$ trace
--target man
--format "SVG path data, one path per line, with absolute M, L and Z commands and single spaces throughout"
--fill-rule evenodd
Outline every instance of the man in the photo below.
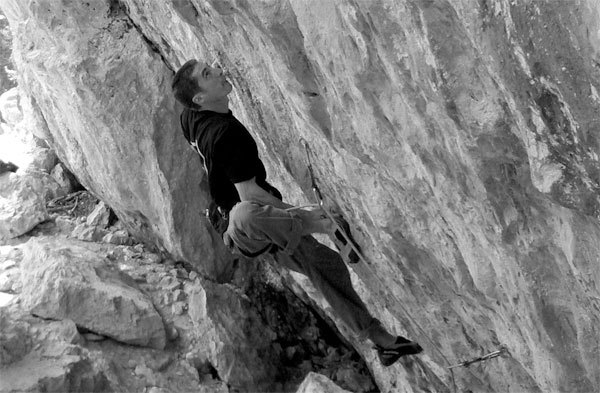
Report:
M 229 218 L 228 225 L 214 226 L 222 235 L 225 243 L 232 251 L 250 257 L 255 257 L 265 252 L 273 253 L 277 262 L 297 272 L 307 275 L 316 288 L 321 292 L 339 317 L 359 336 L 367 338 L 373 342 L 383 365 L 388 366 L 404 355 L 417 354 L 423 350 L 419 345 L 400 336 L 394 336 L 387 332 L 378 320 L 372 317 L 352 286 L 348 270 L 339 254 L 319 243 L 310 235 L 314 233 L 331 233 L 335 231 L 335 227 L 322 211 L 297 209 L 283 202 L 279 191 L 266 181 L 266 171 L 259 157 L 256 144 L 248 131 L 233 115 L 229 109 L 228 95 L 232 90 L 232 86 L 225 77 L 221 69 L 196 60 L 189 60 L 177 71 L 172 83 L 173 92 L 178 101 L 185 106 L 180 119 L 184 136 L 202 157 L 204 168 L 208 175 L 209 191 L 215 207 L 212 212 L 213 220 L 220 221 L 220 213 Z

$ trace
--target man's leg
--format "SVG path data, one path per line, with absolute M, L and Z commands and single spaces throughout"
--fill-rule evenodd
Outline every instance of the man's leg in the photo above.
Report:
M 293 253 L 300 242 L 304 229 L 304 222 L 296 212 L 291 212 L 268 205 L 263 205 L 252 202 L 244 201 L 235 205 L 229 214 L 229 225 L 223 236 L 224 242 L 228 247 L 241 249 L 251 254 L 264 250 L 270 245 L 274 244 L 286 253 Z
M 319 243 L 311 236 L 303 236 L 293 255 L 277 252 L 276 259 L 281 263 L 308 276 L 312 283 L 323 295 L 333 309 L 337 316 L 361 338 L 367 338 L 376 345 L 378 356 L 382 364 L 387 367 L 393 364 L 402 356 L 418 354 L 423 350 L 417 343 L 400 336 L 391 335 L 377 319 L 373 318 L 353 288 L 348 269 L 339 254 Z
M 299 267 L 294 269 L 308 277 L 315 287 L 319 290 L 341 320 L 352 330 L 362 338 L 367 338 L 378 345 L 385 346 L 392 345 L 397 338 L 388 333 L 377 319 L 373 318 L 353 287 L 348 269 L 339 254 L 318 242 L 311 236 L 304 236 L 293 254 L 286 254 L 279 251 L 275 256 L 277 260 L 285 266 Z
M 232 244 L 248 253 L 254 253 L 264 249 L 274 242 L 281 251 L 277 252 L 276 258 L 282 265 L 307 276 L 315 286 L 323 295 L 339 317 L 358 335 L 369 339 L 376 344 L 383 347 L 391 346 L 397 338 L 385 330 L 378 320 L 373 318 L 352 286 L 349 272 L 340 255 L 329 248 L 319 243 L 311 236 L 304 236 L 309 228 L 317 228 L 319 232 L 331 230 L 331 224 L 324 221 L 318 212 L 294 211 L 290 212 L 270 206 L 247 202 L 241 202 L 235 206 L 230 213 L 230 225 L 224 236 L 225 244 Z

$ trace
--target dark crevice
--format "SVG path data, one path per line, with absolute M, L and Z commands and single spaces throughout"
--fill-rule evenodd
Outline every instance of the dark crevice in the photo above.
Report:
M 222 379 L 218 373 L 217 369 L 210 363 L 208 363 L 207 366 L 209 375 L 215 380 L 222 381 Z
M 283 282 L 281 287 L 268 282 L 263 275 L 268 275 L 266 266 L 261 264 L 262 268 L 242 289 L 251 300 L 263 322 L 278 334 L 272 344 L 279 348 L 279 357 L 276 362 L 278 366 L 276 381 L 284 384 L 284 390 L 295 390 L 310 371 L 325 375 L 343 388 L 351 391 L 374 392 L 379 391 L 365 361 L 361 356 L 336 328 L 333 322 L 319 312 L 318 308 L 295 295 L 291 289 Z M 352 379 L 342 376 L 351 369 Z
M 31 316 L 38 319 L 45 321 L 52 321 L 50 322 L 60 321 L 60 319 L 51 317 L 45 317 L 36 313 L 31 313 Z

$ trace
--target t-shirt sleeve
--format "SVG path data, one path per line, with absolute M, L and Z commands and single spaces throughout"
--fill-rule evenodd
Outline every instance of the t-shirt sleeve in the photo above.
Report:
M 184 136 L 187 142 L 190 143 L 190 135 L 188 127 L 185 120 L 184 121 L 185 114 L 184 110 L 180 115 L 180 126 Z
M 220 166 L 228 178 L 233 183 L 237 183 L 249 180 L 258 175 L 256 165 L 258 157 L 256 146 L 250 135 L 240 132 L 232 126 L 224 131 L 220 138 L 216 141 L 214 159 L 215 164 Z

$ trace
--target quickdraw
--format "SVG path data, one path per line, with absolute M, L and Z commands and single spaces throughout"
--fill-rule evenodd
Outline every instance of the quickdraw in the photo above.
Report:
M 310 148 L 307 142 L 302 139 L 306 151 L 307 159 L 307 164 L 311 181 L 313 192 L 318 202 L 318 205 L 335 226 L 337 227 L 338 231 L 337 233 L 343 237 L 346 243 L 344 247 L 346 251 L 351 250 L 366 264 L 370 264 L 370 263 L 356 246 L 354 241 L 343 228 L 341 228 L 329 210 L 325 206 L 325 202 L 322 194 L 317 184 L 312 165 L 310 155 Z M 312 207 L 316 205 L 308 205 Z
M 506 356 L 510 354 L 506 346 L 502 346 L 497 350 L 489 353 L 469 360 L 465 360 L 457 364 L 448 367 L 446 368 L 451 369 L 461 367 L 468 367 L 472 364 L 479 362 L 485 361 L 493 358 L 502 356 Z

